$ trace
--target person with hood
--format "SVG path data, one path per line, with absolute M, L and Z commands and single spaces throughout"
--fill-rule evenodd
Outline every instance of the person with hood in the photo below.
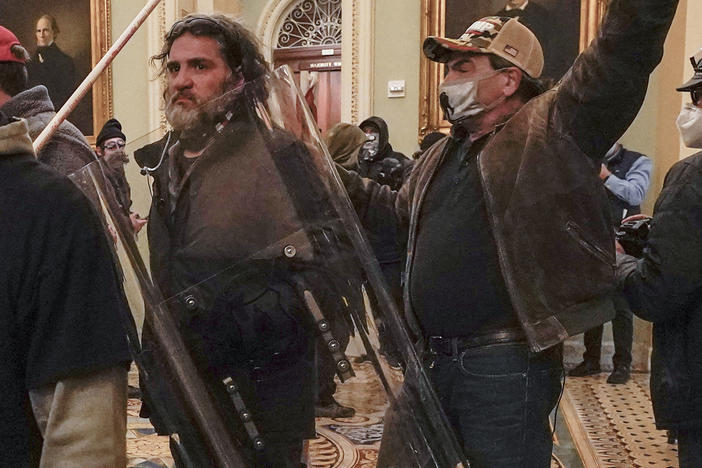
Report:
M 393 220 L 408 237 L 404 290 L 406 323 L 424 352 L 427 372 L 471 467 L 519 466 L 550 467 L 553 438 L 549 418 L 562 392 L 562 341 L 613 318 L 614 270 L 614 234 L 607 210 L 606 191 L 598 176 L 605 153 L 632 123 L 645 97 L 649 76 L 662 58 L 663 45 L 677 6 L 677 0 L 611 0 L 596 39 L 578 58 L 556 87 L 546 91 L 540 79 L 544 62 L 542 49 L 534 33 L 516 19 L 488 16 L 471 24 L 460 38 L 427 37 L 422 49 L 429 60 L 446 64 L 447 73 L 440 87 L 440 103 L 452 127 L 451 134 L 428 150 L 398 192 L 340 168 L 336 168 L 367 230 L 383 229 Z
M 368 136 L 358 127 L 351 124 L 340 122 L 332 127 L 327 133 L 324 139 L 325 143 L 334 162 L 349 170 L 357 170 L 359 150 L 366 141 Z
M 618 245 L 617 276 L 634 313 L 643 319 L 653 323 L 653 346 L 651 360 L 650 390 L 656 424 L 659 429 L 677 431 L 680 468 L 702 467 L 702 333 L 702 209 L 702 151 L 675 163 L 665 177 L 664 185 L 655 205 L 649 234 L 640 260 L 625 254 Z M 679 116 L 677 124 L 686 147 L 702 149 L 702 49 L 691 58 L 695 75 L 677 90 L 690 93 L 691 103 L 686 103 Z M 637 215 L 628 219 L 645 217 Z
M 96 151 L 97 155 L 103 163 L 103 170 L 113 189 L 117 200 L 124 214 L 129 217 L 135 233 L 138 233 L 147 221 L 141 217 L 138 213 L 131 211 L 132 200 L 130 187 L 127 180 L 124 167 L 130 160 L 124 150 L 126 143 L 126 137 L 122 131 L 121 123 L 113 117 L 104 124 L 96 140 Z
M 360 176 L 371 179 L 382 185 L 386 185 L 395 191 L 399 188 L 412 170 L 413 162 L 402 153 L 394 151 L 389 141 L 389 133 L 387 123 L 380 117 L 372 116 L 362 122 L 359 126 L 366 136 L 366 140 L 360 150 L 358 165 L 356 171 Z M 368 230 L 366 234 L 390 289 L 391 295 L 399 306 L 402 306 L 402 289 L 401 280 L 405 257 L 404 252 L 404 246 L 399 231 L 393 227 L 383 230 Z M 383 344 L 387 350 L 387 356 L 394 364 L 399 362 L 395 346 L 386 339 Z
M 0 44 L 4 44 L 0 56 L 0 110 L 7 115 L 26 118 L 30 136 L 34 141 L 57 113 L 45 86 L 39 85 L 28 89 L 28 77 L 27 64 L 30 56 L 10 30 L 0 26 Z M 49 165 L 63 175 L 68 175 L 96 160 L 95 154 L 82 133 L 70 122 L 64 121 L 53 136 L 39 152 L 37 156 L 40 161 Z M 11 53 L 8 44 L 12 44 L 13 52 Z
M 357 172 L 363 177 L 367 177 L 381 184 L 389 186 L 396 191 L 405 180 L 412 166 L 412 161 L 401 153 L 394 151 L 389 141 L 389 134 L 387 123 L 380 117 L 372 116 L 362 122 L 359 126 L 367 136 L 360 152 Z
M 0 387 L 4 395 L 0 406 L 0 453 L 3 466 L 22 468 L 45 466 L 85 466 L 124 467 L 126 463 L 126 423 L 127 379 L 130 357 L 121 317 L 126 307 L 107 238 L 98 215 L 84 195 L 70 180 L 35 159 L 25 120 L 10 118 L 0 111 L 0 225 L 0 352 Z M 5 35 L 0 35 L 0 61 L 12 60 Z

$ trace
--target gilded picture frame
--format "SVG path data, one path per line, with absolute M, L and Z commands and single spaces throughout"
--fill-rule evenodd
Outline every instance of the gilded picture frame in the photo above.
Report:
M 491 2 L 487 0 L 422 0 L 421 7 L 421 41 L 428 36 L 438 36 L 447 37 L 447 18 L 454 22 L 463 15 L 465 28 L 475 19 L 492 14 L 486 10 L 486 4 L 500 4 L 496 0 Z M 420 80 L 419 127 L 418 132 L 420 140 L 428 133 L 436 131 L 448 132 L 451 124 L 444 119 L 439 103 L 439 95 L 438 90 L 444 71 L 444 65 L 429 60 L 422 54 L 420 61 Z M 600 22 L 604 14 L 607 0 L 580 0 L 579 12 L 575 12 L 579 17 L 579 32 L 573 36 L 573 47 L 581 51 L 594 39 Z M 461 33 L 454 26 L 454 30 L 449 32 L 449 37 L 458 37 Z M 482 11 L 479 7 L 474 12 L 469 6 L 473 1 L 475 6 L 482 6 Z M 453 4 L 455 10 L 461 11 L 450 11 Z M 506 4 L 508 0 L 503 0 L 501 4 Z M 576 56 L 578 52 L 574 52 L 572 59 Z
M 60 3 L 52 3 L 41 0 L 24 0 L 20 9 L 12 1 L 0 6 L 1 24 L 15 33 L 22 44 L 36 60 L 37 41 L 35 35 L 37 21 L 42 15 L 47 14 L 55 18 L 59 31 L 55 38 L 55 42 L 63 53 L 70 57 L 73 62 L 75 70 L 74 83 L 76 88 L 107 51 L 111 44 L 111 0 L 66 0 Z M 106 120 L 110 118 L 113 112 L 112 77 L 111 69 L 108 69 L 97 81 L 68 118 L 73 123 L 79 128 L 91 144 L 94 144 L 96 135 Z M 30 75 L 30 85 L 37 84 L 33 82 Z
M 91 62 L 92 68 L 99 62 L 109 49 L 112 43 L 111 32 L 111 0 L 90 0 L 91 4 Z M 112 67 L 108 67 L 93 86 L 92 100 L 93 104 L 93 124 L 94 132 L 90 135 L 86 135 L 90 143 L 94 145 L 97 134 L 104 123 L 114 115 L 113 103 Z

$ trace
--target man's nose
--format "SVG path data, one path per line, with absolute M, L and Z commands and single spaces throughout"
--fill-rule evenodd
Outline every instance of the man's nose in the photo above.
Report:
M 446 74 L 443 81 L 445 82 L 449 82 L 454 80 L 461 76 L 460 75 L 457 71 L 450 69 L 449 70 Z
M 176 75 L 172 77 L 172 84 L 177 90 L 190 88 L 193 86 L 193 82 L 191 74 L 186 70 L 180 70 Z

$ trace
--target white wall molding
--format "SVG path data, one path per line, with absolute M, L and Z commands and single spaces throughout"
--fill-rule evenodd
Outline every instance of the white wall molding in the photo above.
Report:
M 269 0 L 263 10 L 258 20 L 255 32 L 261 42 L 266 60 L 271 61 L 273 48 L 277 42 L 277 35 L 281 25 L 289 12 L 300 0 Z
M 374 8 L 372 0 L 343 0 L 342 5 L 342 106 L 341 111 L 342 121 L 357 124 L 372 114 L 373 110 L 373 98 L 374 82 L 373 78 L 374 52 Z

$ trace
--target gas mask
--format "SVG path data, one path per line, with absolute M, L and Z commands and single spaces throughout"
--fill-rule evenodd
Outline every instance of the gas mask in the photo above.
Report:
M 478 90 L 478 83 L 482 80 L 496 75 L 502 71 L 497 69 L 496 71 L 480 76 L 467 79 L 462 79 L 449 82 L 443 82 L 440 86 L 440 104 L 446 119 L 453 124 L 459 123 L 464 120 L 478 115 L 494 108 L 506 99 L 504 95 L 497 99 L 492 103 L 486 106 L 479 102 L 477 98 Z
M 379 141 L 380 137 L 379 133 L 375 132 L 371 132 L 366 134 L 367 139 L 362 146 L 361 149 L 360 159 L 364 161 L 373 161 L 378 153 L 379 149 Z
M 686 146 L 690 148 L 702 148 L 702 109 L 690 103 L 686 103 L 682 109 L 678 117 L 676 122 L 682 138 Z

